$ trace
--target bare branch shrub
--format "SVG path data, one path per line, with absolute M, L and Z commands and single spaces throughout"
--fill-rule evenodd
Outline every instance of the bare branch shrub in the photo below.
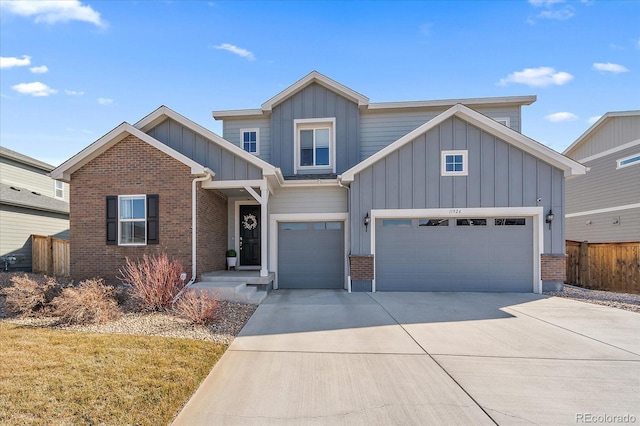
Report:
M 82 281 L 77 287 L 69 287 L 64 289 L 61 295 L 53 300 L 51 304 L 53 308 L 53 315 L 60 317 L 61 322 L 69 324 L 96 324 L 103 323 L 120 318 L 121 314 L 115 295 L 116 291 L 114 287 L 104 284 L 103 280 L 95 278 Z
M 11 285 L 2 289 L 1 292 L 6 297 L 5 302 L 5 312 L 12 315 L 36 317 L 46 315 L 50 307 L 49 305 L 52 300 L 61 293 L 62 289 L 61 285 L 53 278 L 45 276 L 39 279 L 32 278 L 25 274 L 11 277 Z
M 176 302 L 174 307 L 174 311 L 177 315 L 190 321 L 192 324 L 205 325 L 212 323 L 219 317 L 219 308 L 217 294 L 211 295 L 209 292 L 195 289 L 185 291 Z
M 131 287 L 131 294 L 140 310 L 147 311 L 161 311 L 169 309 L 173 299 L 186 284 L 180 280 L 180 275 L 183 271 L 183 266 L 178 260 L 172 259 L 166 254 L 149 256 L 145 254 L 140 262 L 133 262 L 127 257 L 125 267 L 120 269 L 118 279 Z

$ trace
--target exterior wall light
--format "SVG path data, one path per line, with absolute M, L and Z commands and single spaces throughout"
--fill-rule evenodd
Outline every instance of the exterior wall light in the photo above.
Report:
M 554 215 L 551 209 L 550 209 L 548 214 L 546 216 L 546 223 L 549 224 L 549 230 L 551 230 L 551 224 L 554 218 Z
M 365 227 L 365 230 L 366 232 L 370 223 L 370 217 L 368 211 L 365 217 L 363 222 Z

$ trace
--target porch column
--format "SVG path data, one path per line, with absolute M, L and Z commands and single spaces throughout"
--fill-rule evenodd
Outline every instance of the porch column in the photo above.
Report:
M 269 188 L 264 183 L 261 187 L 261 265 L 260 276 L 264 277 L 268 276 L 268 268 L 267 264 L 268 254 L 268 215 Z

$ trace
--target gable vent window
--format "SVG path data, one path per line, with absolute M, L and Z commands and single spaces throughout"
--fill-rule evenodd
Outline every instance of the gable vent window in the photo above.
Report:
M 468 152 L 465 150 L 456 150 L 454 151 L 442 151 L 441 172 L 442 176 L 468 176 L 467 164 L 468 164 L 467 158 Z
M 245 151 L 254 154 L 259 154 L 259 129 L 242 129 L 240 132 L 241 135 L 242 147 Z
M 640 153 L 634 155 L 617 160 L 617 169 L 627 167 L 632 165 L 636 165 L 640 164 Z
M 124 195 L 120 196 L 106 196 L 106 231 L 108 245 L 139 246 L 159 243 L 159 214 L 158 195 Z

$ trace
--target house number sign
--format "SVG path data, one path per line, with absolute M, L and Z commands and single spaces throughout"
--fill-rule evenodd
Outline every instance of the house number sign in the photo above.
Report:
M 462 214 L 462 209 L 449 209 L 449 214 Z

